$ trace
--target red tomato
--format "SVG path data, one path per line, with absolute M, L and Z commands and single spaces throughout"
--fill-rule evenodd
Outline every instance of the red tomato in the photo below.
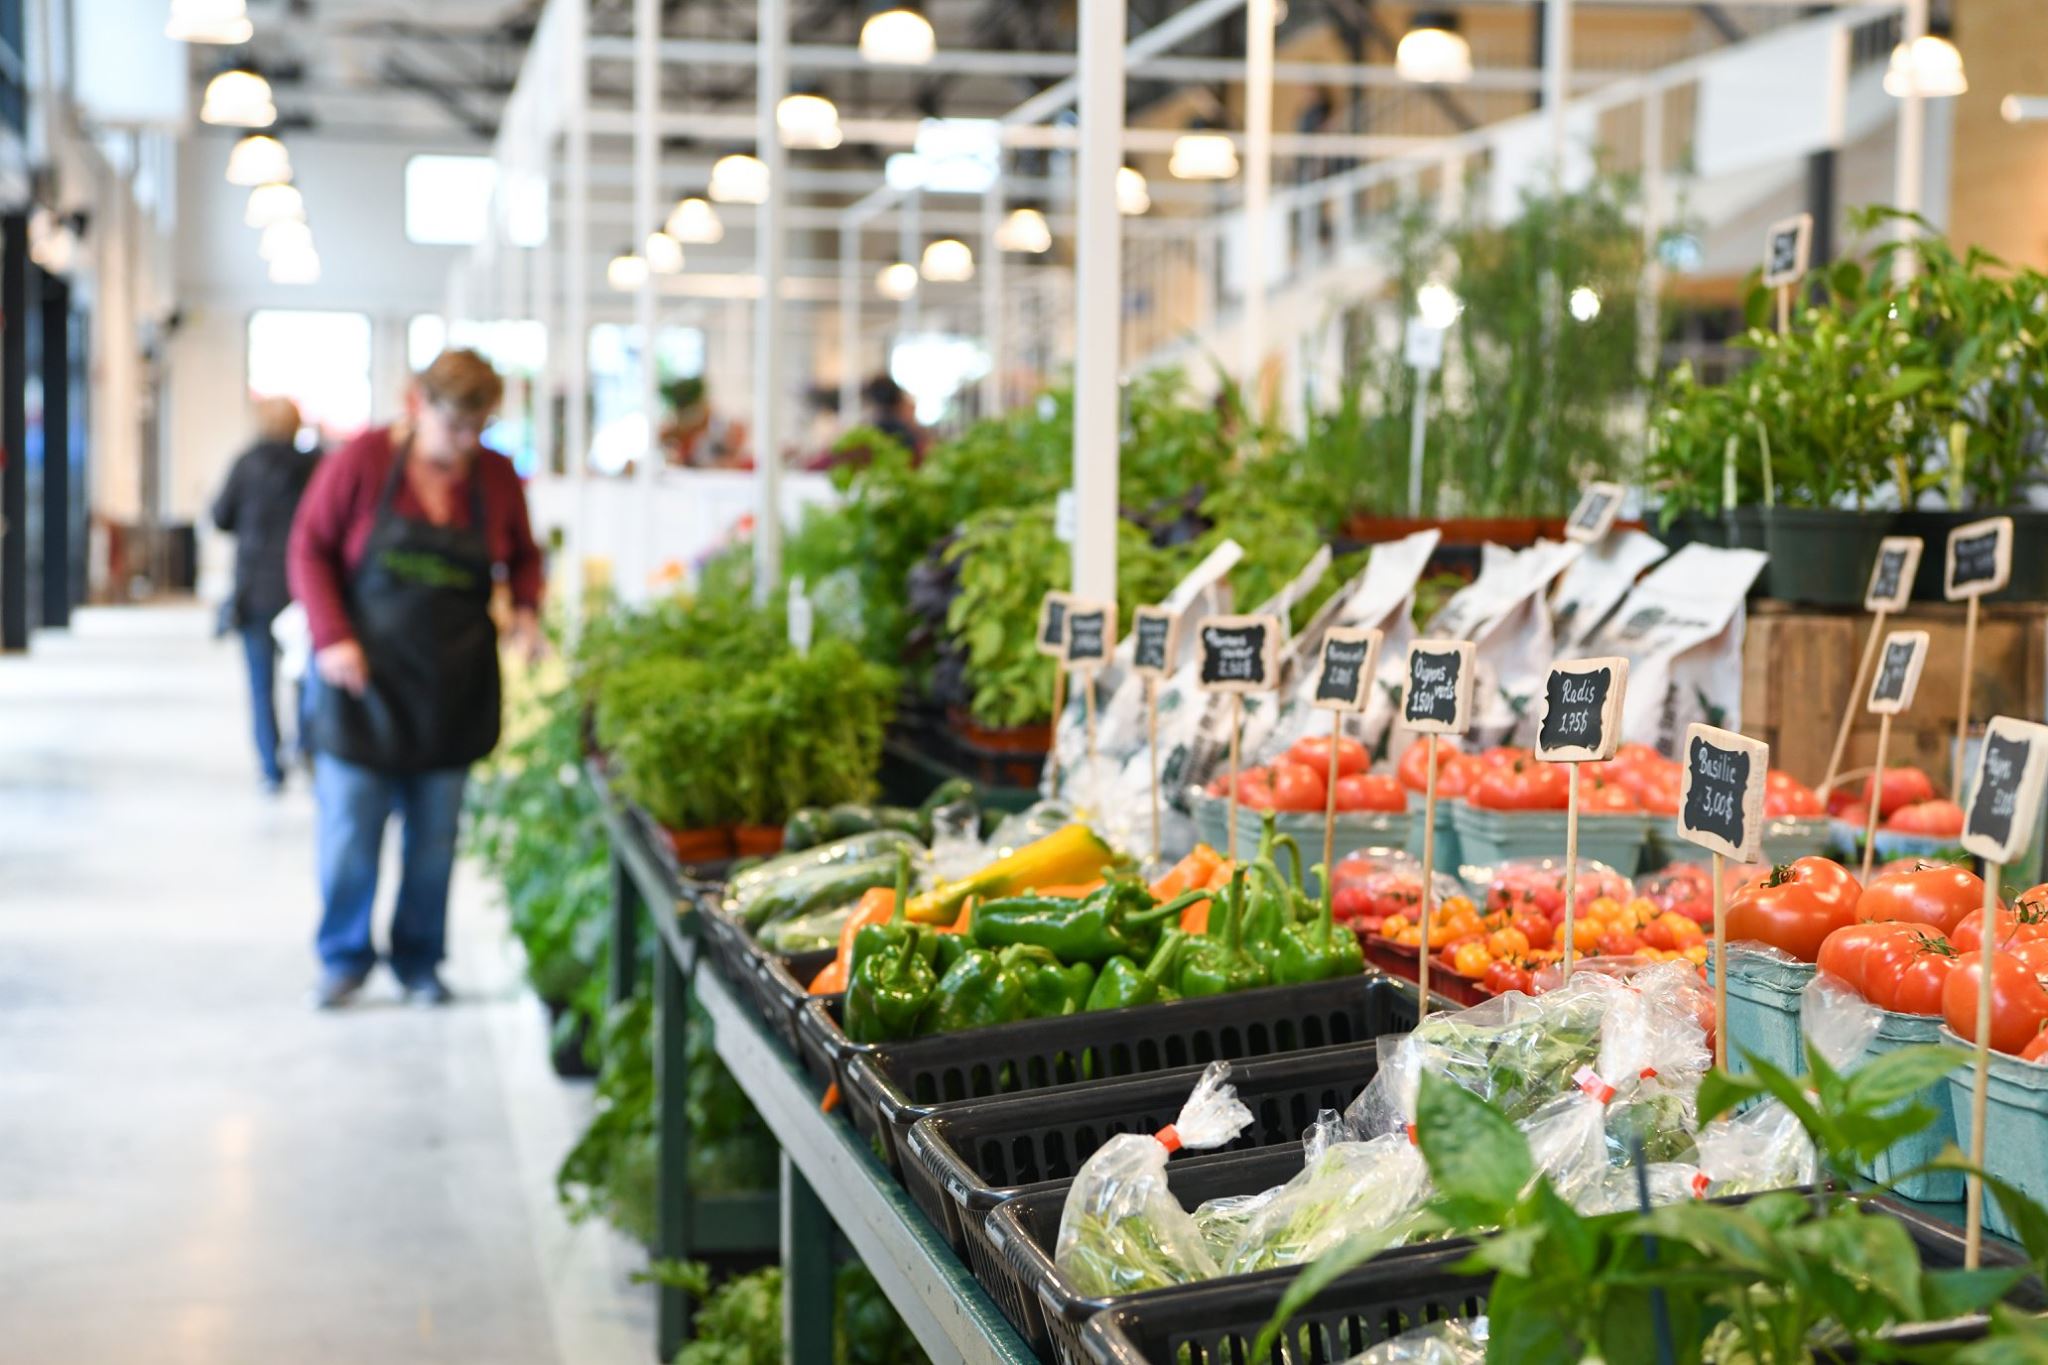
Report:
M 1543 763 L 1531 760 L 1509 765 L 1490 766 L 1473 785 L 1466 797 L 1472 805 L 1493 810 L 1563 810 L 1568 803 L 1569 778 L 1564 765 Z
M 1673 762 L 1652 746 L 1639 743 L 1624 743 L 1617 748 L 1614 762 L 1635 766 L 1669 764 Z
M 1428 742 L 1419 739 L 1404 752 L 1397 766 L 1397 775 L 1404 786 L 1413 791 L 1425 791 L 1428 772 Z M 1463 756 L 1453 737 L 1439 736 L 1437 742 L 1437 766 L 1439 778 L 1439 794 L 1442 794 L 1442 783 L 1449 761 Z
M 2023 1060 L 2040 1063 L 2048 1063 L 2048 1031 L 2036 1036 L 2019 1055 Z
M 1579 794 L 1580 810 L 1585 813 L 1623 813 L 1640 811 L 1641 807 L 1634 795 L 1626 788 L 1618 784 L 1581 780 Z
M 1522 932 L 1532 950 L 1542 950 L 1552 946 L 1556 927 L 1548 915 L 1534 911 L 1525 911 L 1515 915 L 1512 921 L 1512 927 Z
M 1863 801 L 1857 791 L 1848 787 L 1836 787 L 1826 793 L 1826 806 L 1828 814 L 1835 817 L 1847 819 L 1852 809 L 1867 809 L 1867 802 Z
M 1481 752 L 1478 756 L 1488 767 L 1512 767 L 1532 760 L 1531 750 L 1510 746 L 1496 746 Z
M 1905 933 L 1895 933 L 1872 948 L 1862 961 L 1862 993 L 1872 1004 L 1896 1012 L 1931 1015 L 1941 1013 L 1944 985 L 1957 960 L 1952 947 L 1940 936 L 1925 930 L 1908 929 Z
M 1760 943 L 1777 948 L 1802 961 L 1814 963 L 1828 935 L 1852 920 L 1853 911 L 1842 911 L 1805 882 L 1788 878 L 1771 885 L 1770 881 L 1744 890 L 1726 908 L 1726 931 L 1728 940 Z
M 1609 956 L 1630 956 L 1640 951 L 1644 945 L 1642 938 L 1637 933 L 1628 930 L 1612 929 L 1600 934 L 1597 941 L 1598 954 Z
M 1658 815 L 1675 816 L 1679 810 L 1682 782 L 1682 772 L 1675 764 L 1666 769 L 1645 770 L 1643 780 L 1636 790 L 1636 794 L 1645 811 Z
M 1482 979 L 1482 987 L 1496 995 L 1517 991 L 1528 994 L 1532 986 L 1532 973 L 1525 967 L 1513 961 L 1497 960 L 1487 968 Z
M 1864 782 L 1860 800 L 1866 807 L 1873 798 L 1873 788 L 1876 787 L 1880 818 L 1885 818 L 1910 805 L 1935 799 L 1936 791 L 1932 782 L 1925 772 L 1915 767 L 1886 768 L 1880 778 L 1876 774 Z
M 2029 907 L 2022 904 L 2017 913 L 1999 907 L 1993 916 L 1994 934 L 1999 950 L 2004 951 L 2022 942 L 2048 940 L 2048 922 L 2029 917 Z M 1980 948 L 1983 913 L 1981 907 L 1962 916 L 1948 935 L 1959 951 L 1974 952 Z
M 1370 888 L 1354 883 L 1346 883 L 1333 880 L 1332 899 L 1332 914 L 1335 919 L 1345 921 L 1366 917 L 1373 912 L 1375 899 Z
M 1286 753 L 1287 761 L 1309 767 L 1326 779 L 1329 772 L 1331 738 L 1326 735 L 1320 737 L 1308 736 L 1297 741 Z M 1366 771 L 1370 764 L 1370 758 L 1363 744 L 1347 735 L 1337 738 L 1337 769 L 1339 776 Z
M 1324 810 L 1327 798 L 1327 788 L 1322 776 L 1314 768 L 1284 760 L 1274 765 L 1272 787 L 1274 808 L 1278 810 L 1300 812 Z
M 1864 890 L 1856 912 L 1864 920 L 1914 922 L 1930 926 L 1944 934 L 1951 933 L 1965 914 L 1981 907 L 1984 893 L 1982 881 L 1965 869 L 1956 866 L 1923 864 L 1913 871 L 1879 876 Z
M 1454 754 L 1447 757 L 1440 756 L 1438 783 L 1438 798 L 1456 798 L 1466 796 L 1476 779 L 1486 771 L 1487 765 L 1475 755 Z
M 1994 960 L 1992 976 L 1990 1046 L 1999 1051 L 2018 1055 L 2039 1036 L 2048 1021 L 2048 993 L 2039 974 L 2014 954 L 2001 954 Z M 1942 996 L 1942 1014 L 1949 1027 L 1967 1041 L 1975 1042 L 1980 983 L 1983 975 L 1981 959 L 1974 956 L 1963 958 L 1950 974 Z
M 1339 777 L 1336 786 L 1336 808 L 1340 811 L 1365 811 L 1396 812 L 1405 811 L 1407 804 L 1406 791 L 1395 776 L 1381 774 L 1355 773 Z
M 1864 992 L 1865 964 L 1877 948 L 1895 938 L 1909 936 L 1919 931 L 1912 926 L 1894 923 L 1855 923 L 1836 929 L 1824 941 L 1817 960 L 1821 972 L 1833 976 L 1860 995 Z
M 1949 800 L 1929 800 L 1908 805 L 1889 815 L 1884 821 L 1884 829 L 1936 837 L 1953 837 L 1961 835 L 1966 815 L 1961 806 Z
M 1859 801 L 1852 801 L 1831 812 L 1835 818 L 1848 824 L 1858 831 L 1867 829 L 1869 820 L 1869 808 L 1867 804 Z
M 1276 809 L 1270 771 L 1261 767 L 1240 772 L 1237 785 L 1237 798 L 1240 804 L 1258 810 Z
M 1816 792 L 1782 770 L 1770 769 L 1767 773 L 1767 782 L 1763 813 L 1770 818 L 1815 817 L 1824 813 L 1824 806 Z
M 1755 867 L 1743 870 L 1740 880 L 1731 879 L 1727 890 L 1731 898 L 1751 888 L 1777 881 L 1794 881 L 1806 886 L 1826 905 L 1843 916 L 1843 923 L 1853 923 L 1862 892 L 1860 884 L 1842 865 L 1824 857 L 1809 854 L 1779 868 Z

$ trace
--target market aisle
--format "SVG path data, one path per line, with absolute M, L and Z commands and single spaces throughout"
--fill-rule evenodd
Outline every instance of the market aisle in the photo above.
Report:
M 143 1357 L 167 1363 L 598 1365 L 648 1359 L 652 1333 L 646 1294 L 625 1281 L 631 1257 L 602 1227 L 567 1228 L 555 1210 L 551 1174 L 588 1098 L 548 1073 L 537 1006 L 520 993 L 497 913 L 471 868 L 459 877 L 447 978 L 463 1001 L 439 1013 L 404 1009 L 381 973 L 368 1001 L 336 1017 L 311 1012 L 311 808 L 302 783 L 279 801 L 259 794 L 247 740 L 237 650 L 206 640 L 206 614 L 195 607 L 89 611 L 69 638 L 40 638 L 31 656 L 0 659 L 0 1286 L 0 1352 L 10 1365 L 74 1365 Z

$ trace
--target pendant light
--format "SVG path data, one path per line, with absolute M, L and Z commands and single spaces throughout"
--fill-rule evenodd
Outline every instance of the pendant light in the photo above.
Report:
M 304 221 L 305 213 L 302 195 L 296 187 L 285 183 L 266 183 L 252 188 L 245 210 L 244 221 L 248 227 L 263 229 L 276 222 L 291 219 Z
M 1052 243 L 1050 228 L 1043 213 L 1035 207 L 1021 206 L 1011 211 L 994 235 L 995 245 L 1002 251 L 1026 254 L 1041 254 L 1050 250 Z
M 629 250 L 623 250 L 609 261 L 606 272 L 606 279 L 610 288 L 618 292 L 629 293 L 637 291 L 649 278 L 649 263 L 644 257 L 634 254 Z
M 929 243 L 922 253 L 920 272 L 924 279 L 937 283 L 960 283 L 973 279 L 975 266 L 971 250 L 966 243 L 954 238 L 942 238 Z
M 899 261 L 883 267 L 876 276 L 876 289 L 887 300 L 899 302 L 909 299 L 916 291 L 919 283 L 918 267 Z
M 272 222 L 262 229 L 257 255 L 263 260 L 273 262 L 285 257 L 314 250 L 314 243 L 310 228 L 302 219 L 284 218 Z
M 259 128 L 275 123 L 277 116 L 270 83 L 260 74 L 243 66 L 220 72 L 209 81 L 203 97 L 200 117 L 203 122 L 214 125 Z
M 749 153 L 734 153 L 722 157 L 713 165 L 707 192 L 710 199 L 716 202 L 754 204 L 764 203 L 768 196 L 768 171 L 764 162 Z
M 883 65 L 922 65 L 930 62 L 935 54 L 936 42 L 933 28 L 916 3 L 907 0 L 903 3 L 887 4 L 869 15 L 862 27 L 859 39 L 859 53 L 864 61 Z
M 674 237 L 661 230 L 648 235 L 643 246 L 642 254 L 650 270 L 656 275 L 672 275 L 681 273 L 685 264 L 685 254 L 682 244 Z
M 778 104 L 776 114 L 780 140 L 784 146 L 795 149 L 826 150 L 838 147 L 842 140 L 836 106 L 817 89 L 803 89 L 786 94 Z
M 1127 216 L 1139 216 L 1148 212 L 1151 206 L 1148 183 L 1144 175 L 1133 166 L 1125 165 L 1118 169 L 1115 184 L 1116 199 L 1120 214 Z
M 1173 145 L 1169 162 L 1169 173 L 1178 179 L 1197 180 L 1227 180 L 1238 174 L 1239 166 L 1235 146 L 1229 137 L 1220 133 L 1193 131 L 1179 136 Z
M 273 182 L 289 182 L 293 177 L 289 155 L 283 143 L 265 134 L 251 134 L 240 139 L 233 147 L 226 167 L 226 178 L 230 184 L 252 187 Z
M 1902 41 L 1893 48 L 1883 82 L 1886 95 L 1901 98 L 1914 95 L 1924 98 L 1942 98 L 1959 96 L 1969 90 L 1962 55 L 1953 42 L 1948 24 L 1938 21 L 1930 24 L 1927 33 L 1909 43 Z
M 1416 292 L 1416 315 L 1426 325 L 1439 330 L 1447 329 L 1457 320 L 1464 306 L 1463 302 L 1451 287 L 1440 281 L 1425 282 Z
M 253 35 L 253 26 L 247 14 L 245 0 L 172 0 L 164 35 L 171 39 L 190 43 L 232 45 L 246 43 Z
M 667 235 L 685 245 L 701 245 L 714 244 L 722 240 L 724 233 L 723 225 L 712 205 L 705 198 L 689 197 L 681 200 L 670 214 L 664 229 Z
M 320 277 L 320 263 L 317 253 L 309 247 L 304 250 L 279 257 L 269 263 L 269 278 L 272 283 L 298 285 L 317 283 Z
M 1421 84 L 1456 84 L 1468 82 L 1473 74 L 1470 45 L 1460 31 L 1456 16 L 1446 11 L 1418 11 L 1396 49 L 1396 68 L 1402 79 Z

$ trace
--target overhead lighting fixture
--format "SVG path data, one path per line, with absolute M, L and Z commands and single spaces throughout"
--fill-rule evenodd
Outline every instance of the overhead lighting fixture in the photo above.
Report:
M 1935 24 L 1925 34 L 1909 43 L 1902 42 L 1894 46 L 1883 82 L 1884 93 L 1895 97 L 1941 98 L 1958 96 L 1968 91 L 1962 56 L 1949 36 L 1946 25 Z
M 253 26 L 247 14 L 245 0 L 172 0 L 165 30 L 166 38 L 190 43 L 232 45 L 246 43 L 253 35 Z
M 1013 209 L 997 230 L 994 237 L 995 245 L 1003 251 L 1028 254 L 1041 254 L 1051 249 L 1052 235 L 1044 214 L 1035 207 L 1024 206 Z
M 898 302 L 904 301 L 914 294 L 919 284 L 918 268 L 906 262 L 895 262 L 881 269 L 876 276 L 876 289 L 885 299 Z
M 1463 309 L 1463 302 L 1449 286 L 1439 281 L 1429 281 L 1418 289 L 1415 302 L 1417 315 L 1424 324 L 1439 330 L 1447 329 L 1456 321 Z
M 1461 32 L 1455 15 L 1446 11 L 1420 11 L 1415 14 L 1396 49 L 1396 69 L 1402 79 L 1421 84 L 1458 84 L 1468 82 L 1472 75 L 1471 47 Z
M 296 285 L 312 284 L 319 280 L 321 271 L 318 254 L 309 247 L 304 251 L 290 254 L 271 261 L 269 265 L 269 277 L 272 283 Z
M 1598 293 L 1592 287 L 1583 285 L 1573 289 L 1568 298 L 1568 309 L 1575 320 L 1582 323 L 1590 323 L 1599 317 L 1602 307 L 1602 301 Z
M 1237 153 L 1232 141 L 1227 135 L 1211 132 L 1190 132 L 1181 135 L 1174 141 L 1169 162 L 1169 173 L 1176 178 L 1191 180 L 1225 180 L 1236 176 L 1239 168 Z
M 289 155 L 283 143 L 265 134 L 251 134 L 240 139 L 233 147 L 226 167 L 226 178 L 230 184 L 252 187 L 272 182 L 289 182 L 293 175 Z
M 239 67 L 220 72 L 210 80 L 204 93 L 200 115 L 202 121 L 210 125 L 260 128 L 276 123 L 277 114 L 269 81 L 255 71 Z
M 722 157 L 713 165 L 707 192 L 710 199 L 716 202 L 758 204 L 767 200 L 769 190 L 767 166 L 759 158 L 747 153 L 734 153 Z
M 684 269 L 685 255 L 682 244 L 675 238 L 664 232 L 657 231 L 648 235 L 644 244 L 642 254 L 650 270 L 656 275 L 672 275 L 680 273 Z
M 259 257 L 265 261 L 274 262 L 286 257 L 311 251 L 315 248 L 310 228 L 304 221 L 293 218 L 283 218 L 270 223 L 262 230 L 258 250 Z
M 935 54 L 936 42 L 932 25 L 915 4 L 899 3 L 879 9 L 865 20 L 859 36 L 859 51 L 863 61 L 886 65 L 922 65 L 930 62 Z
M 2015 94 L 2006 95 L 2000 102 L 2000 115 L 2006 123 L 2019 124 L 2032 121 L 2048 120 L 2048 96 Z
M 930 242 L 922 252 L 920 271 L 923 278 L 936 283 L 960 283 L 972 279 L 975 267 L 971 249 L 959 239 L 945 238 Z
M 685 245 L 706 245 L 720 242 L 724 235 L 724 227 L 715 210 L 707 200 L 699 197 L 686 197 L 679 202 L 669 216 L 664 230 L 668 236 Z
M 829 99 L 816 91 L 804 90 L 785 95 L 778 104 L 776 114 L 780 139 L 784 146 L 796 149 L 827 150 L 838 147 L 843 140 L 836 107 Z
M 285 183 L 266 183 L 255 187 L 251 190 L 245 210 L 244 221 L 247 226 L 258 229 L 268 228 L 273 223 L 285 220 L 303 220 L 305 216 L 303 197 L 295 186 Z
M 606 278 L 610 288 L 619 292 L 629 293 L 637 291 L 649 279 L 649 263 L 645 258 L 627 251 L 623 251 L 611 259 L 607 265 Z
M 1143 174 L 1134 167 L 1126 165 L 1118 169 L 1115 184 L 1116 198 L 1119 211 L 1124 216 L 1139 216 L 1147 213 L 1151 206 L 1148 182 Z

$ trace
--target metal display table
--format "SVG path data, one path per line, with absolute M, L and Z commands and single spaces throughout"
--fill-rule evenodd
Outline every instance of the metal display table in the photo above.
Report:
M 691 891 L 672 864 L 651 846 L 649 827 L 608 790 L 601 772 L 591 769 L 610 834 L 613 867 L 614 999 L 632 995 L 640 926 L 651 922 L 657 934 L 655 1001 L 658 1178 L 656 1256 L 665 1259 L 759 1246 L 758 1199 L 696 1197 L 687 1184 L 689 1129 L 684 1116 L 690 993 L 712 1020 L 716 1050 L 782 1147 L 780 1204 L 775 1237 L 784 1271 L 785 1340 L 792 1365 L 832 1365 L 833 1290 L 832 1231 L 835 1225 L 863 1260 L 879 1285 L 934 1362 L 1029 1362 L 1038 1359 L 845 1118 L 820 1112 L 820 1096 L 801 1064 L 714 970 L 701 971 Z M 689 1304 L 680 1289 L 659 1287 L 657 1358 L 671 1360 L 685 1338 Z

